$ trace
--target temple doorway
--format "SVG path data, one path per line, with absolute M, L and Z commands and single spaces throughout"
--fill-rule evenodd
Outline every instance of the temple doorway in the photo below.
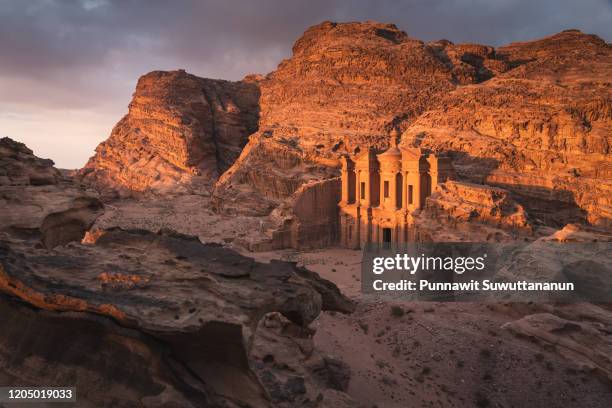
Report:
M 385 244 L 389 244 L 392 242 L 391 233 L 391 228 L 383 228 L 383 243 Z

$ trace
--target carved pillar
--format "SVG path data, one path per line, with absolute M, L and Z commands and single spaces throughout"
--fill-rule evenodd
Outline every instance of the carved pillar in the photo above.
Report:
M 413 189 L 413 200 L 414 206 L 416 209 L 420 209 L 422 202 L 421 204 L 422 175 L 419 168 L 413 178 L 414 182 Z
M 356 178 L 355 176 L 356 182 L 356 204 L 359 206 L 361 203 L 362 198 L 361 194 L 361 190 L 360 186 L 361 182 L 361 172 L 360 170 L 356 170 Z
M 349 183 L 350 181 L 349 172 L 343 168 L 341 175 L 341 203 L 346 204 L 349 202 Z
M 402 184 L 403 182 L 402 197 L 402 207 L 404 210 L 408 209 L 408 181 L 409 177 L 408 176 L 408 172 L 404 170 L 403 173 Z
M 389 190 L 390 188 L 389 197 L 389 208 L 393 210 L 397 210 L 397 175 L 398 174 L 394 173 L 390 175 L 389 180 Z

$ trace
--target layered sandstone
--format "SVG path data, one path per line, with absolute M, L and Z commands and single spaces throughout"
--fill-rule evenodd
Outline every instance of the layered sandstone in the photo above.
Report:
M 148 74 L 140 80 L 130 111 L 84 170 L 85 179 L 99 185 L 139 190 L 194 185 L 194 173 L 209 181 L 221 174 L 215 185 L 210 207 L 226 215 L 267 216 L 277 210 L 291 218 L 286 208 L 302 185 L 339 176 L 339 157 L 371 147 L 388 148 L 390 130 L 398 127 L 402 133 L 401 147 L 421 147 L 450 154 L 460 180 L 504 188 L 523 208 L 531 224 L 561 227 L 568 223 L 588 223 L 609 230 L 612 217 L 610 139 L 612 128 L 612 111 L 610 77 L 612 70 L 612 47 L 599 37 L 570 30 L 542 39 L 497 48 L 476 44 L 457 44 L 444 40 L 426 43 L 410 37 L 393 25 L 372 22 L 356 23 L 323 23 L 309 28 L 295 44 L 291 56 L 269 75 L 235 83 L 207 80 L 179 72 Z M 222 148 L 228 144 L 222 134 L 231 135 L 232 147 L 242 146 L 250 132 L 254 132 L 236 160 L 237 148 L 227 155 Z M 278 224 L 277 216 L 264 222 Z M 226 133 L 217 131 L 226 126 Z
M 54 167 L 52 161 L 38 158 L 24 144 L 16 142 L 8 138 L 2 138 L 0 142 L 0 178 L 0 232 L 7 232 L 23 237 L 34 237 L 40 239 L 43 245 L 49 248 L 72 241 L 80 241 L 94 222 L 104 211 L 103 206 L 96 192 L 74 183 L 70 180 L 62 177 L 59 171 Z
M 323 24 L 310 28 L 295 44 L 292 57 L 284 62 L 261 83 L 262 97 L 260 128 L 235 164 L 217 183 L 213 202 L 221 209 L 239 212 L 240 203 L 248 203 L 241 210 L 264 214 L 288 197 L 303 183 L 326 174 L 326 169 L 337 169 L 337 157 L 369 145 L 387 147 L 389 129 L 395 125 L 404 130 L 402 146 L 420 146 L 451 153 L 460 178 L 472 182 L 494 184 L 508 189 L 537 224 L 561 226 L 569 222 L 587 222 L 608 229 L 611 212 L 610 159 L 611 110 L 609 76 L 612 69 L 612 53 L 609 44 L 597 37 L 572 30 L 539 40 L 496 48 L 475 44 L 453 44 L 448 41 L 425 43 L 410 38 L 393 26 L 371 23 Z
M 4 385 L 43 384 L 69 385 L 79 388 L 79 406 L 157 407 L 162 406 L 250 406 L 309 407 L 314 400 L 321 407 L 358 406 L 345 392 L 351 372 L 344 367 L 340 385 L 336 383 L 339 361 L 333 367 L 326 356 L 314 349 L 310 325 L 323 310 L 351 313 L 355 304 L 341 293 L 335 285 L 311 271 L 290 262 L 259 263 L 221 245 L 201 243 L 199 239 L 166 229 L 154 232 L 144 230 L 113 228 L 88 231 L 105 209 L 95 193 L 67 178 L 51 184 L 28 185 L 31 175 L 56 173 L 50 162 L 37 159 L 24 145 L 3 139 L 0 159 L 6 166 L 9 182 L 0 184 L 0 324 L 5 328 L 0 334 L 0 380 Z M 280 364 L 282 352 L 293 357 L 282 365 L 269 364 L 270 355 L 276 355 Z M 286 330 L 277 330 L 266 322 L 279 321 Z M 296 351 L 296 341 L 304 348 Z
M 475 184 L 452 181 L 448 181 L 437 186 L 435 192 L 426 201 L 426 205 L 422 215 L 454 224 L 475 222 L 489 224 L 500 229 L 517 230 L 527 233 L 532 230 L 528 220 L 527 215 L 523 207 L 512 200 L 507 191 L 503 189 Z
M 50 185 L 57 184 L 61 179 L 61 175 L 59 171 L 53 167 L 54 164 L 52 160 L 39 158 L 33 154 L 33 152 L 22 143 L 17 142 L 7 137 L 4 137 L 0 139 L 0 186 L 27 186 Z
M 541 40 L 513 44 L 497 49 L 497 56 L 509 64 L 510 69 L 481 84 L 457 88 L 408 127 L 403 136 L 404 144 L 414 144 L 453 153 L 455 169 L 463 179 L 498 185 L 510 190 L 536 222 L 561 226 L 569 222 L 587 222 L 604 227 L 610 227 L 611 195 L 610 172 L 611 167 L 610 150 L 612 123 L 612 94 L 609 78 L 612 68 L 612 48 L 598 37 L 571 30 Z
M 333 245 L 338 241 L 339 223 L 338 203 L 341 197 L 341 187 L 339 177 L 323 180 L 316 180 L 303 184 L 283 203 L 273 211 L 267 219 L 264 230 L 265 238 L 255 235 L 239 242 L 250 251 L 261 251 L 286 248 L 303 249 L 310 249 L 328 247 Z
M 97 147 L 96 153 L 81 171 L 84 180 L 102 190 L 109 189 L 140 192 L 149 190 L 164 191 L 181 184 L 185 185 L 202 183 L 209 184 L 233 163 L 245 144 L 249 135 L 257 129 L 259 92 L 256 77 L 236 82 L 200 78 L 179 70 L 170 72 L 155 71 L 140 77 L 128 113 L 116 125 L 108 139 Z
M 250 140 L 239 159 L 221 178 L 217 184 L 214 196 L 217 208 L 227 211 L 235 211 L 236 203 L 245 203 L 241 210 L 265 214 L 295 192 L 301 184 L 317 178 L 338 176 L 339 156 L 372 145 L 383 148 L 388 146 L 388 133 L 393 128 L 415 118 L 429 106 L 456 87 L 457 79 L 454 71 L 457 67 L 452 60 L 441 56 L 437 50 L 418 40 L 412 38 L 392 24 L 369 23 L 339 23 L 325 22 L 309 28 L 295 44 L 292 57 L 280 63 L 277 70 L 268 75 L 261 83 L 261 114 L 259 130 Z M 463 62 L 459 62 L 466 76 L 476 80 L 478 68 Z
M 309 325 L 322 310 L 351 311 L 353 304 L 341 295 L 337 288 L 314 273 L 285 262 L 259 263 L 217 245 L 203 245 L 195 238 L 169 232 L 161 234 L 139 231 L 112 230 L 104 233 L 91 244 L 74 243 L 56 248 L 53 252 L 36 247 L 34 243 L 0 235 L 0 305 L 4 326 L 11 328 L 0 335 L 0 377 L 11 376 L 10 384 L 28 381 L 39 384 L 67 382 L 69 378 L 77 378 L 84 384 L 82 404 L 127 406 L 141 405 L 143 400 L 170 400 L 182 406 L 196 406 L 234 403 L 240 405 L 265 406 L 270 399 L 292 406 L 304 406 L 329 386 L 315 378 L 304 364 L 323 357 L 312 353 L 298 361 L 302 374 L 296 372 L 290 379 L 269 381 L 267 377 L 281 378 L 284 370 L 274 368 L 253 372 L 251 367 L 261 362 L 265 355 L 252 355 L 250 346 L 258 334 L 258 323 L 269 313 L 280 313 L 299 330 Z M 14 342 L 16 331 L 26 332 L 29 339 L 43 339 L 25 347 Z M 62 346 L 62 342 L 76 345 L 63 353 L 50 353 Z M 289 382 L 283 395 L 274 394 L 280 380 L 281 386 Z M 112 355 L 113 359 L 103 365 L 100 360 L 101 355 Z M 17 304 L 16 299 L 31 305 L 29 310 Z M 74 330 L 68 342 L 65 327 Z M 104 388 L 95 384 L 103 378 Z M 301 385 L 299 389 L 291 386 L 297 382 Z M 130 376 L 116 376 L 117 371 Z M 96 364 L 93 371 L 88 364 Z

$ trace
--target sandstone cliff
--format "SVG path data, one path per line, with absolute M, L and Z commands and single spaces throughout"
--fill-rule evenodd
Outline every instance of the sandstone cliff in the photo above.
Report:
M 475 44 L 453 44 L 448 41 L 425 43 L 410 38 L 394 26 L 371 23 L 323 24 L 310 28 L 295 44 L 292 57 L 284 62 L 261 83 L 261 115 L 259 132 L 253 136 L 240 157 L 217 183 L 212 203 L 221 210 L 265 214 L 293 193 L 301 184 L 336 172 L 338 156 L 367 146 L 387 147 L 389 130 L 396 125 L 403 129 L 402 146 L 420 146 L 450 153 L 461 179 L 504 187 L 522 205 L 534 223 L 561 226 L 569 222 L 586 222 L 609 229 L 612 212 L 610 175 L 611 167 L 612 94 L 609 79 L 612 68 L 612 47 L 600 38 L 570 30 L 539 40 L 496 48 Z
M 612 90 L 609 79 L 612 68 L 612 47 L 597 37 L 571 30 L 537 41 L 513 44 L 498 49 L 496 54 L 512 68 L 481 84 L 459 87 L 413 122 L 403 136 L 403 143 L 451 152 L 457 172 L 464 179 L 498 185 L 510 190 L 536 221 L 559 225 L 580 220 L 610 228 L 612 186 L 610 182 L 611 163 L 610 148 L 612 129 Z
M 178 184 L 187 184 L 199 181 L 209 183 L 232 164 L 241 151 L 249 135 L 257 129 L 259 92 L 256 79 L 252 78 L 237 82 L 203 79 L 180 70 L 169 72 L 155 71 L 143 76 L 139 80 L 127 115 L 120 120 L 107 140 L 99 145 L 95 154 L 81 171 L 85 181 L 101 189 L 129 190 L 136 191 L 171 189 Z
M 264 216 L 285 203 L 303 184 L 338 176 L 339 156 L 370 146 L 387 148 L 392 127 L 402 130 L 402 146 L 420 146 L 449 153 L 461 180 L 503 187 L 525 210 L 528 218 L 536 225 L 562 226 L 571 222 L 588 223 L 609 229 L 612 217 L 610 140 L 612 128 L 612 94 L 609 79 L 612 68 L 612 47 L 600 38 L 572 29 L 540 40 L 512 44 L 498 48 L 476 44 L 454 44 L 446 39 L 427 43 L 412 38 L 391 24 L 325 22 L 310 28 L 295 43 L 291 57 L 281 62 L 276 70 L 268 75 L 235 83 L 202 79 L 180 72 L 146 74 L 140 81 L 129 111 L 83 171 L 86 180 L 108 187 L 119 187 L 140 191 L 193 183 L 194 173 L 203 175 L 199 179 L 216 181 L 210 206 L 226 214 Z
M 455 88 L 457 81 L 456 70 L 461 70 L 462 80 L 476 81 L 479 67 L 441 57 L 437 49 L 410 37 L 394 25 L 374 23 L 336 23 L 326 22 L 308 29 L 294 45 L 292 57 L 280 63 L 277 70 L 268 75 L 261 83 L 261 114 L 259 132 L 252 137 L 239 159 L 221 178 L 217 184 L 214 197 L 217 207 L 226 211 L 246 211 L 265 214 L 294 192 L 303 183 L 312 179 L 335 175 L 339 156 L 369 145 L 384 147 L 388 145 L 388 133 L 395 126 L 402 125 L 415 118 L 428 107 Z

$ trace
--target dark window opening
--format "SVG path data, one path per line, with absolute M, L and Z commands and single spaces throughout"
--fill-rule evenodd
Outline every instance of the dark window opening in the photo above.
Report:
M 366 184 L 365 182 L 361 182 L 361 187 L 360 185 L 361 193 L 361 199 L 365 199 L 366 193 Z
M 391 243 L 391 228 L 383 228 L 383 243 L 387 244 Z
M 389 181 L 384 181 L 384 198 L 388 198 L 389 196 Z
M 396 178 L 396 208 L 402 208 L 403 192 L 402 187 L 403 183 L 403 179 L 401 175 L 397 173 Z
M 409 185 L 408 188 L 408 204 L 413 204 L 413 185 Z

